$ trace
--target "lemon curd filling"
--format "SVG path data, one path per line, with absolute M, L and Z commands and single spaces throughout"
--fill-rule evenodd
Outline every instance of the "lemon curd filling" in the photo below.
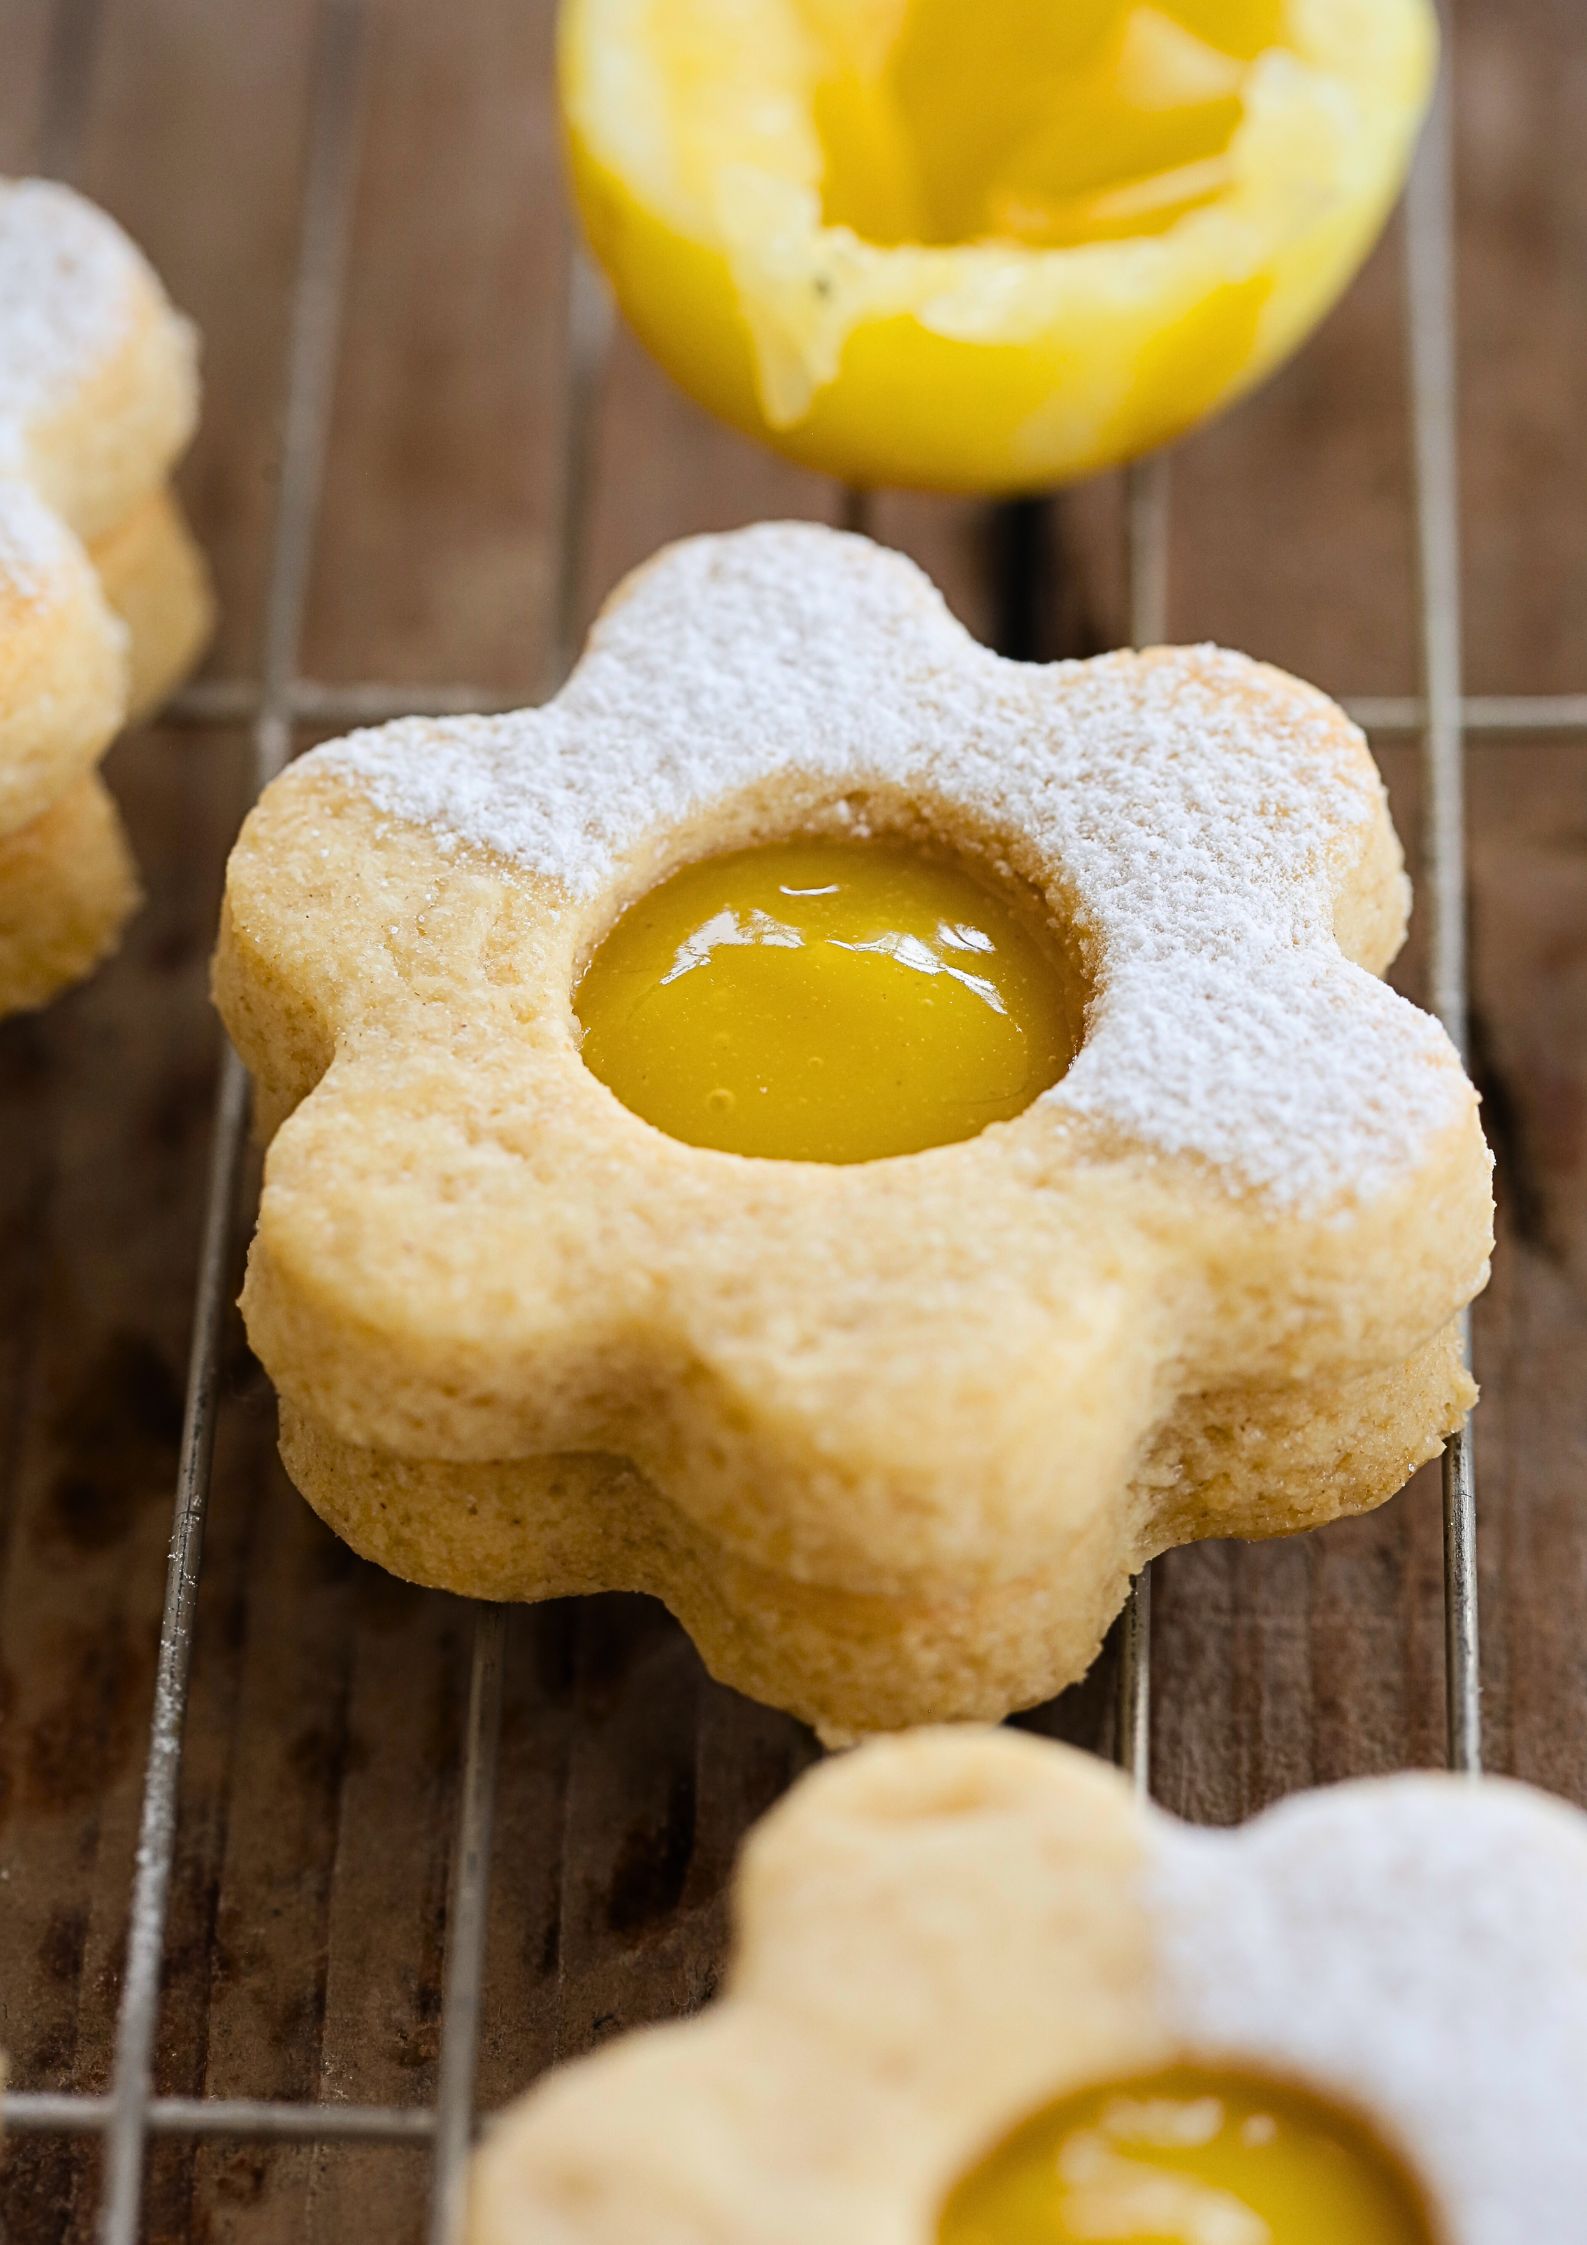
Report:
M 687 866 L 630 907 L 597 949 L 575 993 L 586 1065 L 634 1112 L 681 1141 L 743 1155 L 844 1164 L 900 1155 L 963 1139 L 1018 1113 L 1065 1071 L 1073 1048 L 1064 965 L 1035 911 L 961 862 L 894 840 L 815 837 L 738 850 Z
M 1431 2245 L 1419 2194 L 1362 2125 L 1299 2089 L 1212 2069 L 1188 2066 L 1063 2098 L 1030 2119 L 955 2186 L 939 2224 L 937 2245 L 1248 2245 Z

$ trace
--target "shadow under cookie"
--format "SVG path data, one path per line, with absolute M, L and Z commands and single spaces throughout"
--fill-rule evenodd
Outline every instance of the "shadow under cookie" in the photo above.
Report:
M 407 1579 L 464 1595 L 517 1602 L 619 1589 L 654 1594 L 680 1619 L 718 1680 L 801 1716 L 830 1742 L 924 1721 L 994 1718 L 1046 1700 L 1085 1674 L 1137 1568 L 1193 1535 L 1275 1536 L 1376 1507 L 1437 1451 L 1475 1397 L 1453 1320 L 1401 1364 L 1354 1378 L 1235 1388 L 1186 1398 L 1146 1452 L 1127 1502 L 1057 1531 L 1049 1565 L 1033 1575 L 967 1586 L 961 1575 L 924 1575 L 895 1594 L 859 1593 L 781 1573 L 731 1550 L 624 1460 L 586 1453 L 477 1463 L 408 1459 L 343 1440 L 321 1421 L 282 1401 L 280 1446 L 289 1475 L 327 1524 L 364 1556 Z

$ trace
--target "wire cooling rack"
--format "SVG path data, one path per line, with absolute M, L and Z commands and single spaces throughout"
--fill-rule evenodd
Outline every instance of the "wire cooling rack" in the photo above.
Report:
M 452 1858 L 435 2103 L 415 2106 L 156 2096 L 154 2056 L 177 1829 L 178 1790 L 215 1431 L 221 1341 L 246 1146 L 248 1092 L 240 1064 L 228 1055 L 218 1081 L 174 1514 L 112 2076 L 104 2095 L 19 2090 L 4 2101 L 10 2130 L 100 2137 L 105 2148 L 98 2245 L 137 2245 L 147 2157 L 153 2137 L 431 2146 L 429 2245 L 450 2245 L 472 2130 L 505 1639 L 503 1609 L 475 1609 L 462 1782 Z M 1411 414 L 1421 679 L 1418 695 L 1353 700 L 1351 712 L 1375 734 L 1419 738 L 1425 803 L 1420 902 L 1427 922 L 1433 1007 L 1463 1052 L 1467 1025 L 1462 753 L 1468 732 L 1543 733 L 1587 729 L 1587 695 L 1463 698 L 1455 408 L 1453 153 L 1447 69 L 1410 183 L 1406 216 L 1405 333 Z M 430 688 L 320 685 L 302 675 L 299 659 L 330 420 L 358 150 L 361 62 L 370 0 L 325 0 L 285 372 L 281 461 L 258 680 L 201 683 L 169 713 L 177 722 L 246 724 L 251 730 L 255 791 L 281 771 L 299 725 L 334 726 L 498 706 L 502 697 L 461 683 Z M 612 323 L 606 295 L 586 264 L 573 260 L 550 691 L 571 664 L 590 510 L 593 409 Z M 1461 1430 L 1443 1459 L 1447 1728 L 1450 1765 L 1474 1773 L 1481 1762 L 1474 1468 L 1469 1432 Z M 1171 468 L 1161 455 L 1127 477 L 1128 600 L 1131 640 L 1146 645 L 1165 636 Z M 1150 1574 L 1138 1581 L 1119 1630 L 1116 1753 L 1140 1790 L 1149 1790 L 1151 1754 Z M 46 146 L 71 123 L 57 117 L 46 125 Z M 866 519 L 865 497 L 853 494 L 849 518 Z

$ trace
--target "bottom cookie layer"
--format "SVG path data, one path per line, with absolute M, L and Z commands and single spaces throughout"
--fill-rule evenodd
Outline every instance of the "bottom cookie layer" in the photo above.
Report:
M 128 626 L 130 637 L 130 682 L 127 721 L 132 724 L 151 713 L 194 667 L 214 627 L 214 600 L 207 567 L 175 497 L 163 488 L 141 503 L 125 521 L 92 545 L 91 556 L 110 605 Z
M 1056 1549 L 1041 1575 L 965 1589 L 961 1579 L 925 1580 L 898 1595 L 861 1595 L 775 1573 L 724 1548 L 624 1461 L 589 1454 L 482 1463 L 407 1460 L 354 1445 L 282 1401 L 281 1450 L 290 1476 L 324 1520 L 356 1550 L 403 1578 L 475 1597 L 523 1601 L 608 1590 L 646 1591 L 670 1607 L 719 1680 L 805 1718 L 829 1741 L 926 1722 L 997 1717 L 1047 1699 L 1086 1672 L 1137 1568 L 1158 1552 L 1195 1536 L 1274 1536 L 1375 1507 L 1438 1451 L 1474 1398 L 1453 1321 L 1402 1365 L 1347 1382 L 1229 1391 L 1187 1400 L 1146 1462 L 1126 1502 Z
M 0 1016 L 36 1007 L 87 974 L 109 951 L 140 898 L 137 877 L 121 820 L 110 795 L 95 774 L 75 782 L 51 808 L 28 825 L 0 839 Z

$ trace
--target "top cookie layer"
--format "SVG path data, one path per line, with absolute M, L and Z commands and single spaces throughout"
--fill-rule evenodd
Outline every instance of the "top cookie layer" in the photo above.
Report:
M 115 222 L 78 194 L 51 181 L 0 182 L 0 471 L 26 477 L 85 541 L 108 532 L 165 479 L 193 430 L 197 407 L 196 340 L 192 328 L 174 313 L 151 267 Z
M 1334 930 L 1360 874 L 1375 875 L 1370 926 L 1340 931 L 1367 968 L 1385 965 L 1403 932 L 1404 892 L 1379 780 L 1360 734 L 1324 696 L 1260 664 L 1207 647 L 1036 668 L 1001 660 L 964 634 L 925 577 L 903 557 L 815 527 L 785 524 L 677 546 L 640 573 L 603 619 L 571 684 L 548 709 L 496 719 L 402 723 L 316 751 L 307 766 L 358 784 L 387 815 L 426 826 L 441 846 L 486 848 L 584 900 L 608 890 L 637 851 L 751 791 L 792 777 L 823 797 L 883 791 L 987 833 L 1080 932 L 1097 990 L 1083 1053 L 1044 1104 L 1106 1125 L 1165 1158 L 1198 1157 L 1278 1203 L 1315 1214 L 1390 1190 L 1472 1103 L 1469 1088 L 1439 1027 L 1338 953 Z

